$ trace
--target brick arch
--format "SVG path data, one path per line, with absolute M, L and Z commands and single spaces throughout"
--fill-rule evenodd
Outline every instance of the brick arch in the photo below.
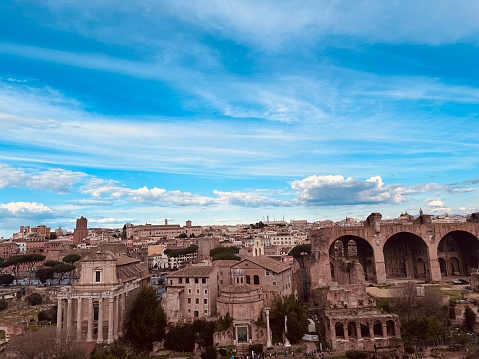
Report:
M 347 325 L 348 333 L 348 337 L 351 338 L 358 338 L 357 327 L 355 322 L 354 321 L 350 321 Z
M 418 235 L 411 232 L 406 231 L 396 233 L 386 239 L 383 247 L 383 251 L 386 275 L 387 279 L 396 278 L 430 278 L 430 260 L 428 244 Z
M 441 278 L 444 276 L 466 276 L 470 275 L 473 269 L 479 267 L 479 240 L 475 234 L 465 230 L 453 230 L 444 234 L 437 244 L 437 254 L 438 260 L 442 264 L 441 269 Z
M 333 258 L 342 258 L 346 260 L 352 261 L 354 260 L 359 262 L 364 270 L 365 280 L 376 281 L 375 262 L 375 250 L 368 240 L 359 236 L 345 235 L 335 239 L 330 243 L 329 250 L 329 255 Z
M 469 221 L 462 223 L 433 223 L 425 221 L 408 224 L 388 223 L 376 218 L 376 221 L 366 221 L 360 225 L 347 227 L 334 226 L 316 229 L 311 232 L 311 252 L 310 261 L 311 265 L 307 267 L 308 276 L 311 283 L 311 288 L 321 287 L 330 285 L 332 281 L 329 248 L 339 238 L 345 236 L 354 236 L 364 239 L 372 246 L 374 253 L 374 259 L 369 259 L 369 266 L 375 266 L 375 283 L 384 284 L 388 281 L 386 270 L 387 264 L 384 257 L 384 247 L 390 239 L 401 233 L 408 233 L 418 239 L 422 239 L 428 248 L 428 257 L 423 256 L 423 261 L 432 281 L 441 281 L 441 264 L 444 268 L 444 261 L 439 261 L 437 248 L 440 240 L 450 233 L 455 231 L 466 232 L 474 238 L 479 238 L 479 221 Z M 469 262 L 475 262 L 475 258 L 468 258 Z M 470 264 L 465 263 L 467 268 L 473 268 Z M 394 280 L 394 276 L 389 278 Z

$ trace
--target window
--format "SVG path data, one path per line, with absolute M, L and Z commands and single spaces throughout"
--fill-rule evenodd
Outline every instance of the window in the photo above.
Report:
M 209 304 L 207 302 L 209 301 L 206 299 L 204 299 L 204 304 Z
M 196 292 L 198 295 L 200 293 L 199 289 L 197 289 Z
M 199 280 L 198 282 L 198 278 L 195 278 L 195 284 L 198 284 Z
M 179 282 L 181 285 L 182 281 L 182 278 L 179 278 Z
M 173 285 L 173 281 L 171 279 L 170 281 L 170 285 Z
M 188 304 L 191 304 L 191 298 L 188 298 Z
M 199 311 L 197 310 L 194 311 L 194 316 L 195 318 L 199 317 Z
M 258 275 L 254 275 L 253 280 L 254 280 L 254 284 L 257 285 L 261 284 L 259 282 L 259 277 Z
M 247 284 L 251 284 L 250 281 L 251 283 L 250 276 L 248 275 L 246 275 L 246 282 Z
M 199 304 L 199 298 L 196 298 L 196 304 Z
M 206 308 L 204 311 L 205 316 L 206 315 L 208 314 L 208 310 Z
M 185 283 L 189 284 L 189 278 L 185 278 Z
M 208 290 L 206 288 L 204 291 L 204 294 L 208 294 Z
M 189 287 L 188 292 L 188 294 L 191 294 L 191 289 Z
M 100 282 L 101 280 L 101 271 L 96 271 L 95 274 L 95 282 Z
M 206 284 L 206 278 L 202 278 L 202 284 Z

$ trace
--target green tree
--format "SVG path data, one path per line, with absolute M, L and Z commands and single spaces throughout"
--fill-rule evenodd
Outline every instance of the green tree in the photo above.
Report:
M 242 259 L 238 256 L 233 254 L 227 253 L 220 253 L 212 257 L 212 261 L 221 260 L 235 260 L 239 261 Z
M 45 260 L 46 256 L 39 254 L 34 253 L 32 254 L 28 254 L 23 257 L 23 263 L 29 264 L 28 265 L 28 280 L 30 283 L 30 280 L 32 276 L 34 264 L 42 261 Z
M 5 261 L 2 264 L 3 267 L 13 267 L 14 279 L 17 280 L 18 272 L 18 267 L 25 262 L 24 255 L 15 255 L 11 257 L 10 257 Z
M 61 264 L 64 262 L 53 260 L 48 260 L 50 261 L 46 261 L 43 265 L 49 267 L 53 267 L 59 264 Z
M 69 254 L 63 257 L 63 262 L 67 263 L 72 264 L 80 260 L 81 258 L 81 256 L 77 254 L 73 253 L 71 254 Z
M 54 323 L 56 323 L 57 316 L 57 312 L 58 308 L 56 304 L 48 309 L 42 310 L 38 313 L 38 321 L 48 321 Z
M 213 257 L 214 257 L 219 254 L 225 254 L 223 253 L 232 254 L 238 254 L 239 252 L 239 247 L 229 246 L 227 247 L 220 247 L 214 248 L 210 250 L 210 256 Z
M 41 304 L 43 300 L 41 295 L 37 293 L 33 293 L 27 297 L 26 298 L 27 301 L 29 305 L 34 306 Z
M 49 279 L 53 279 L 54 277 L 54 272 L 52 267 L 48 267 L 44 266 L 38 268 L 35 274 L 35 276 L 41 283 L 45 284 L 48 280 Z
M 464 319 L 463 323 L 464 327 L 467 332 L 474 332 L 475 327 L 476 315 L 472 309 L 468 306 L 466 306 L 464 314 Z
M 63 256 L 63 262 L 68 263 L 73 265 L 73 264 L 81 259 L 81 256 L 77 254 L 73 253 L 68 255 L 67 254 L 64 258 Z M 72 283 L 73 269 L 70 273 L 70 283 Z
M 285 317 L 287 317 L 287 331 L 286 336 L 292 344 L 296 344 L 307 331 L 308 323 L 308 313 L 300 301 L 299 301 L 292 295 L 282 297 L 278 296 L 273 300 L 273 303 L 271 313 L 271 322 L 273 330 L 277 333 L 282 333 L 285 327 Z
M 4 274 L 0 275 L 0 285 L 4 285 L 6 287 L 12 284 L 15 278 L 12 274 Z
M 74 265 L 61 262 L 58 264 L 57 264 L 52 268 L 54 272 L 60 274 L 59 284 L 62 280 L 65 273 L 70 272 L 76 268 Z
M 153 346 L 153 342 L 161 340 L 165 336 L 166 317 L 164 312 L 157 299 L 155 290 L 151 287 L 145 287 L 138 293 L 132 305 L 127 324 L 126 331 L 126 338 L 135 346 L 141 349 L 151 350 Z
M 311 252 L 311 244 L 303 244 L 293 247 L 289 253 L 289 255 L 293 256 L 295 258 L 299 258 L 304 255 L 306 254 L 310 254 Z
M 181 324 L 170 328 L 168 332 L 165 337 L 165 343 L 164 341 L 165 348 L 176 351 L 185 352 L 190 352 L 194 350 L 195 342 L 195 332 L 193 326 L 190 324 Z

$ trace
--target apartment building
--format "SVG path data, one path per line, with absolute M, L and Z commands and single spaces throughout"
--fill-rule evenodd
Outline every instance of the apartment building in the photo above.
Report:
M 216 301 L 218 294 L 218 267 L 214 266 L 190 266 L 169 274 L 167 281 L 167 291 L 163 296 L 162 304 L 165 310 L 168 322 L 175 322 L 191 321 L 197 318 L 207 317 L 216 315 Z

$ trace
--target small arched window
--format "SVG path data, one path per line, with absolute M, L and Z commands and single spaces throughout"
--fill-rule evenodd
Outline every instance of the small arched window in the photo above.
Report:
M 247 284 L 251 284 L 250 281 L 251 283 L 250 279 L 250 276 L 248 275 L 246 275 L 246 282 Z
M 259 277 L 258 275 L 254 275 L 253 280 L 254 280 L 254 284 L 257 285 L 261 284 L 260 283 L 259 281 Z

